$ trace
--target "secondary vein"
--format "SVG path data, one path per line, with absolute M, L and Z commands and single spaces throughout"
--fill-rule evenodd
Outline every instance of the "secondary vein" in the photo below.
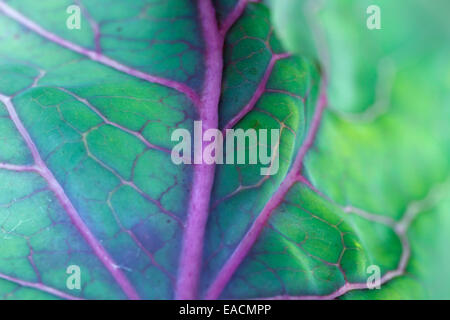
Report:
M 38 283 L 26 281 L 19 279 L 3 274 L 0 273 L 0 279 L 6 280 L 24 287 L 32 288 L 38 290 L 48 293 L 60 298 L 70 300 L 82 300 L 81 298 L 73 296 L 56 289 L 52 287 L 47 286 L 41 283 Z
M 35 163 L 34 168 L 46 181 L 50 189 L 54 194 L 74 225 L 102 263 L 103 263 L 117 283 L 122 289 L 129 299 L 140 299 L 134 288 L 120 269 L 117 264 L 84 222 L 78 212 L 53 174 L 42 159 L 36 146 L 30 135 L 20 119 L 9 96 L 0 95 L 0 100 L 6 107 L 11 119 L 25 142 L 31 153 Z
M 2 1 L 0 1 L 0 11 L 17 22 L 50 41 L 72 51 L 87 57 L 92 60 L 137 78 L 168 87 L 186 95 L 197 108 L 200 103 L 200 99 L 197 93 L 191 88 L 185 84 L 168 79 L 155 76 L 138 70 L 125 65 L 102 54 L 102 53 L 85 48 L 60 37 L 53 33 L 43 28 L 33 21 L 23 15 Z
M 197 295 L 198 284 L 202 262 L 204 234 L 209 213 L 210 199 L 214 182 L 215 170 L 215 165 L 199 164 L 194 166 L 193 179 L 187 214 L 187 220 L 182 245 L 176 290 L 176 299 L 195 299 Z M 204 86 L 201 97 L 200 118 L 202 122 L 202 131 L 218 128 L 218 108 L 221 92 L 223 65 L 223 52 L 224 38 L 220 34 L 216 17 L 216 13 L 211 0 L 198 0 L 198 9 L 205 45 L 205 75 Z
M 308 134 L 299 151 L 293 165 L 278 189 L 272 196 L 256 219 L 239 244 L 222 268 L 210 286 L 205 296 L 206 299 L 217 299 L 239 266 L 252 248 L 273 212 L 280 204 L 293 185 L 302 180 L 301 171 L 304 159 L 307 153 L 313 144 L 321 122 L 323 112 L 327 104 L 327 99 L 325 89 L 325 81 L 323 81 L 321 88 L 321 92 L 314 116 Z

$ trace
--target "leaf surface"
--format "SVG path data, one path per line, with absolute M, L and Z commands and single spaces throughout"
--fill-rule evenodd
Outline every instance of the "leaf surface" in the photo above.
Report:
M 171 132 L 179 127 L 193 131 L 193 121 L 204 119 L 204 113 L 219 108 L 204 101 L 216 95 L 220 100 L 220 127 L 238 125 L 243 128 L 281 128 L 283 132 L 280 146 L 282 162 L 278 175 L 262 182 L 258 166 L 224 166 L 216 171 L 219 180 L 231 173 L 226 182 L 216 184 L 210 201 L 215 203 L 214 218 L 231 219 L 225 215 L 227 208 L 241 206 L 243 195 L 229 195 L 241 185 L 256 185 L 251 197 L 258 195 L 250 218 L 238 223 L 240 232 L 228 237 L 235 245 L 251 221 L 280 183 L 303 139 L 314 108 L 315 92 L 306 98 L 318 81 L 318 73 L 306 61 L 286 55 L 274 36 L 267 9 L 261 5 L 250 5 L 233 30 L 218 30 L 216 36 L 224 42 L 224 79 L 207 65 L 214 43 L 205 32 L 203 24 L 215 18 L 208 5 L 197 5 L 195 1 L 178 1 L 170 4 L 150 1 L 113 5 L 107 13 L 98 2 L 77 3 L 82 7 L 84 26 L 79 30 L 68 30 L 65 24 L 67 3 L 51 1 L 39 5 L 31 1 L 1 2 L 2 48 L 2 119 L 1 167 L 3 196 L 1 200 L 2 244 L 0 266 L 3 296 L 9 298 L 41 297 L 44 293 L 63 298 L 126 298 L 169 299 L 193 287 L 189 283 L 179 284 L 182 273 L 179 266 L 188 227 L 186 208 L 192 200 L 195 188 L 203 190 L 195 180 L 195 169 L 191 166 L 176 166 L 170 161 Z M 79 265 L 82 272 L 82 290 L 77 292 L 66 289 L 66 270 L 69 265 Z M 234 15 L 236 21 L 246 7 L 239 3 L 216 3 L 225 16 Z M 208 229 L 205 244 L 207 255 L 222 248 L 211 225 Z M 205 90 L 204 78 L 218 78 L 218 86 Z M 205 267 L 212 270 L 200 282 L 207 283 L 218 269 L 205 262 Z M 201 264 L 199 260 L 193 267 L 200 271 Z M 208 192 L 199 196 L 209 199 Z M 223 257 L 232 251 L 224 250 Z
M 364 243 L 377 247 L 378 257 L 365 249 L 368 259 L 361 259 L 361 278 L 349 277 L 349 282 L 364 280 L 364 268 L 373 264 L 380 266 L 385 276 L 390 274 L 388 270 L 395 270 L 396 277 L 385 283 L 380 290 L 352 290 L 343 298 L 374 299 L 399 299 L 448 298 L 449 283 L 444 271 L 448 256 L 439 241 L 447 242 L 448 225 L 442 215 L 448 202 L 449 154 L 448 108 L 449 103 L 447 74 L 450 66 L 444 56 L 449 53 L 447 28 L 443 27 L 444 20 L 441 14 L 449 6 L 445 1 L 438 2 L 432 7 L 420 2 L 392 1 L 375 1 L 381 10 L 382 30 L 368 30 L 366 26 L 366 8 L 375 3 L 368 1 L 325 1 L 318 7 L 307 1 L 286 1 L 282 3 L 273 2 L 274 20 L 284 44 L 292 50 L 320 59 L 328 76 L 329 107 L 323 118 L 322 127 L 314 148 L 307 156 L 305 163 L 305 174 L 320 194 L 336 203 L 347 212 L 380 222 L 396 232 L 397 236 L 391 240 L 381 233 Z M 398 257 L 393 269 L 381 262 L 390 255 Z M 300 7 L 307 17 L 294 19 L 294 12 L 299 12 Z M 398 238 L 403 242 L 403 249 L 398 251 Z M 307 26 L 308 32 L 302 33 L 300 25 Z M 424 24 L 422 28 L 417 28 L 417 20 Z M 362 229 L 360 233 L 369 234 L 370 230 Z
M 189 0 L 116 2 L 112 1 L 75 1 L 82 8 L 82 29 L 68 30 L 66 9 L 73 1 L 48 1 L 14 0 L 0 3 L 0 135 L 0 294 L 4 299 L 64 299 L 281 298 L 362 298 L 408 291 L 416 298 L 428 294 L 435 279 L 417 269 L 437 261 L 427 253 L 427 235 L 436 223 L 435 215 L 444 215 L 449 145 L 444 135 L 446 123 L 439 114 L 448 98 L 443 88 L 431 85 L 421 74 L 426 70 L 432 78 L 435 63 L 450 69 L 442 56 L 423 57 L 419 68 L 412 62 L 397 65 L 389 112 L 371 121 L 361 121 L 342 113 L 344 103 L 330 90 L 330 106 L 327 110 L 327 89 L 341 83 L 338 77 L 325 82 L 317 66 L 323 62 L 294 56 L 282 48 L 266 5 L 244 0 Z M 176 165 L 171 162 L 172 131 L 183 128 L 193 132 L 195 120 L 203 120 L 203 129 L 280 129 L 279 169 L 272 177 L 259 174 L 263 165 Z M 375 292 L 366 290 L 367 266 L 378 265 L 382 270 L 383 290 Z M 67 289 L 67 266 L 78 265 L 82 273 L 82 290 Z M 442 243 L 446 224 L 442 224 L 432 243 Z M 408 93 L 415 84 L 422 89 L 412 98 Z M 410 270 L 421 279 L 403 277 Z M 253 152 L 270 147 L 260 144 Z M 426 210 L 428 219 L 417 219 Z M 436 246 L 438 256 L 444 247 Z

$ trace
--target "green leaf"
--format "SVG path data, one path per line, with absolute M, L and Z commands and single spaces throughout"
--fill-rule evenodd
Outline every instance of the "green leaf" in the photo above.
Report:
M 316 52 L 309 56 L 320 60 L 329 76 L 329 109 L 324 116 L 321 130 L 312 153 L 308 153 L 305 165 L 306 175 L 315 188 L 346 211 L 389 225 L 394 229 L 407 220 L 407 228 L 397 236 L 404 239 L 403 255 L 409 254 L 403 266 L 394 241 L 386 242 L 387 236 L 380 233 L 370 241 L 379 248 L 380 256 L 371 257 L 370 250 L 362 250 L 370 255 L 361 268 L 361 279 L 367 265 L 378 264 L 385 275 L 387 270 L 398 270 L 399 277 L 382 285 L 382 290 L 351 291 L 343 298 L 374 299 L 399 299 L 448 298 L 449 279 L 444 272 L 448 255 L 442 245 L 448 241 L 448 224 L 443 216 L 448 200 L 449 158 L 448 121 L 449 83 L 448 78 L 450 66 L 445 56 L 449 51 L 448 32 L 442 15 L 449 3 L 439 2 L 431 7 L 422 2 L 388 1 L 324 1 L 316 11 L 305 13 L 308 19 L 293 19 L 293 12 L 299 12 L 299 6 L 308 7 L 306 1 L 273 2 L 275 24 L 282 40 L 292 50 L 298 52 Z M 367 30 L 366 25 L 366 8 L 373 3 L 381 7 L 382 30 Z M 379 262 L 394 252 L 398 259 L 389 267 Z M 303 24 L 308 25 L 312 33 L 304 34 L 298 27 Z M 375 226 L 360 231 L 364 238 Z M 412 222 L 407 219 L 409 212 L 414 212 Z M 417 21 L 421 21 L 422 27 L 417 28 Z M 351 276 L 350 282 L 358 281 Z
M 363 112 L 375 103 L 389 103 L 388 99 L 397 70 L 404 65 L 416 63 L 420 57 L 439 51 L 448 50 L 447 40 L 450 35 L 446 23 L 445 13 L 450 9 L 448 1 L 439 0 L 429 5 L 420 0 L 409 1 L 405 0 L 394 1 L 384 0 L 346 0 L 342 1 L 332 0 L 315 1 L 309 0 L 267 0 L 273 11 L 273 20 L 277 33 L 288 50 L 317 59 L 325 68 L 329 78 L 329 87 L 328 91 L 331 108 L 353 113 Z M 376 5 L 380 8 L 381 30 L 370 30 L 367 26 L 367 21 L 371 14 L 366 13 L 370 5 Z
M 180 273 L 179 260 L 183 246 L 190 195 L 195 187 L 192 166 L 177 166 L 170 161 L 170 149 L 176 144 L 170 140 L 173 130 L 183 128 L 193 131 L 193 120 L 202 120 L 197 110 L 215 107 L 202 105 L 203 92 L 209 44 L 205 39 L 202 23 L 204 12 L 192 2 L 179 1 L 166 4 L 150 1 L 114 4 L 105 12 L 103 2 L 93 1 L 80 3 L 83 15 L 81 30 L 67 30 L 65 9 L 71 2 L 51 1 L 41 4 L 30 1 L 2 1 L 0 20 L 3 44 L 0 50 L 1 62 L 1 159 L 1 221 L 0 286 L 4 298 L 46 298 L 41 294 L 49 293 L 61 298 L 116 299 L 128 298 L 169 299 L 187 288 L 176 284 Z M 253 200 L 252 216 L 256 215 L 283 179 L 303 139 L 314 110 L 317 93 L 318 75 L 313 66 L 301 59 L 286 55 L 274 36 L 267 8 L 250 4 L 242 17 L 226 37 L 224 52 L 224 78 L 222 83 L 221 73 L 212 75 L 220 80 L 215 94 L 221 94 L 219 129 L 227 125 L 243 128 L 282 128 L 282 137 L 280 145 L 281 165 L 277 175 L 263 180 L 259 173 L 261 166 L 222 166 L 217 169 L 217 182 L 211 198 L 211 218 L 224 220 L 221 228 L 232 222 L 226 212 Z M 80 266 L 82 282 L 81 290 L 70 290 L 66 287 L 67 269 L 71 265 Z M 253 218 L 243 219 L 243 209 L 235 219 L 235 233 L 228 236 L 230 242 L 237 243 Z M 220 248 L 214 225 L 209 225 L 205 242 L 205 257 Z M 201 282 L 207 285 L 218 270 L 205 261 Z M 231 3 L 223 3 L 223 16 L 240 14 Z M 244 185 L 250 187 L 259 182 L 244 201 L 250 191 L 228 196 L 234 189 Z M 222 253 L 223 259 L 231 253 L 231 247 Z M 200 271 L 201 261 L 191 264 Z
M 297 50 L 282 32 L 293 27 L 279 27 L 280 8 L 289 9 L 289 3 L 274 7 L 275 27 L 271 24 L 270 10 L 264 5 L 245 0 L 109 1 L 76 1 L 82 10 L 81 29 L 67 29 L 67 8 L 73 1 L 62 1 L 0 0 L 0 259 L 0 297 L 7 299 L 69 299 L 318 298 L 402 298 L 445 297 L 448 279 L 439 276 L 440 264 L 449 265 L 444 253 L 449 225 L 446 221 L 450 144 L 448 140 L 448 92 L 450 68 L 444 52 L 433 50 L 434 46 L 406 55 L 407 44 L 383 64 L 389 72 L 389 85 L 375 79 L 369 65 L 360 70 L 363 52 L 349 58 L 357 63 L 355 70 L 338 65 L 334 74 L 314 46 L 313 30 L 304 32 L 297 44 L 309 50 Z M 264 164 L 175 165 L 171 160 L 172 134 L 176 128 L 193 132 L 195 120 L 203 120 L 203 129 L 280 129 L 279 166 L 270 176 L 260 175 Z M 368 267 L 374 265 L 381 269 L 382 290 L 367 290 Z M 323 19 L 344 35 L 348 29 L 341 26 L 351 15 L 329 10 L 331 16 Z M 385 57 L 387 48 L 402 36 L 393 32 L 394 36 L 376 38 L 380 48 L 369 62 Z M 79 266 L 81 273 L 81 289 L 70 289 L 68 266 Z M 271 140 L 245 152 L 270 151 Z M 331 45 L 330 50 L 338 62 L 343 53 Z M 345 45 L 340 36 L 332 39 L 341 48 Z M 292 56 L 284 46 L 305 56 Z M 401 20 L 408 25 L 414 20 L 410 17 Z M 330 77 L 325 82 L 319 70 Z M 354 4 L 348 1 L 340 10 Z M 374 93 L 380 85 L 381 96 Z M 365 82 L 371 89 L 360 88 Z

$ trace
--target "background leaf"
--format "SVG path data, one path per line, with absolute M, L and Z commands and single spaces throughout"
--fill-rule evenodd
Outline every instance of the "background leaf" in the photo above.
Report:
M 447 241 L 448 225 L 443 215 L 448 192 L 449 154 L 449 65 L 445 57 L 449 52 L 448 41 L 449 35 L 441 12 L 448 10 L 448 3 L 440 0 L 432 5 L 422 1 L 323 1 L 307 19 L 293 19 L 293 12 L 300 12 L 299 7 L 311 9 L 312 2 L 300 1 L 272 2 L 276 26 L 282 40 L 291 49 L 298 52 L 316 52 L 311 57 L 322 61 L 329 76 L 329 92 L 330 105 L 314 150 L 308 156 L 305 168 L 311 181 L 317 188 L 342 206 L 354 206 L 378 215 L 400 220 L 408 209 L 440 186 L 440 192 L 430 204 L 421 209 L 407 233 L 413 251 L 404 276 L 387 284 L 379 291 L 352 292 L 345 298 L 448 298 L 449 281 L 444 271 L 448 255 L 438 241 Z M 368 30 L 365 26 L 365 10 L 372 3 L 381 7 L 382 30 Z M 309 36 L 300 31 L 299 25 L 309 25 Z M 392 250 L 389 246 L 384 248 L 385 255 Z

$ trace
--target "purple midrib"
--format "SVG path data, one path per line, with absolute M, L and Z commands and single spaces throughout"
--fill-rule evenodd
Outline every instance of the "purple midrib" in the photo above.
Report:
M 193 103 L 199 112 L 204 131 L 213 128 L 218 128 L 218 108 L 221 92 L 223 61 L 222 54 L 225 35 L 228 30 L 244 11 L 247 0 L 240 0 L 239 4 L 229 16 L 225 24 L 220 31 L 215 15 L 215 10 L 210 0 L 199 0 L 198 5 L 203 33 L 206 45 L 206 53 L 205 58 L 206 66 L 204 86 L 201 97 L 185 84 L 147 74 L 124 65 L 102 54 L 100 50 L 92 51 L 64 39 L 46 30 L 0 0 L 0 10 L 7 16 L 48 40 L 70 50 L 85 56 L 92 60 L 138 78 L 174 89 L 186 95 Z M 176 291 L 177 297 L 191 299 L 195 298 L 203 250 L 203 241 L 206 223 L 209 212 L 210 195 L 214 181 L 215 167 L 210 165 L 199 165 L 194 168 L 194 177 L 183 243 L 183 248 L 180 259 L 180 268 Z M 24 167 L 23 170 L 33 170 L 39 173 L 48 183 L 50 188 L 54 193 L 68 214 L 72 222 L 130 299 L 135 299 L 139 298 L 135 290 L 107 252 L 84 223 L 61 186 L 41 158 L 33 141 L 17 115 L 11 101 L 6 99 L 11 117 L 30 150 L 36 163 L 33 167 Z
M 177 299 L 195 299 L 197 295 L 197 290 L 202 262 L 204 236 L 209 213 L 210 200 L 215 176 L 215 165 L 200 164 L 194 166 L 192 189 L 189 201 L 186 226 L 182 243 L 177 285 L 175 291 Z M 215 10 L 210 0 L 200 0 L 198 4 L 199 17 L 206 47 L 205 58 L 205 65 L 206 69 L 203 89 L 201 99 L 200 118 L 203 127 L 202 132 L 218 128 L 218 109 L 221 93 L 223 62 L 223 50 L 224 38 L 220 36 Z
M 168 87 L 185 94 L 193 103 L 197 109 L 203 122 L 203 131 L 218 128 L 218 109 L 221 92 L 223 65 L 223 47 L 226 34 L 243 13 L 248 2 L 259 2 L 255 0 L 240 0 L 219 29 L 216 17 L 216 12 L 210 0 L 198 0 L 198 7 L 205 44 L 205 84 L 200 96 L 185 84 L 151 75 L 129 67 L 102 54 L 100 50 L 92 51 L 70 42 L 44 29 L 0 0 L 0 9 L 3 13 L 46 39 L 95 61 L 137 78 Z M 192 189 L 189 202 L 187 219 L 180 258 L 179 273 L 176 286 L 176 297 L 180 299 L 197 299 L 197 289 L 202 262 L 204 234 L 209 213 L 211 191 L 214 183 L 215 165 L 196 165 L 194 169 Z M 112 258 L 87 227 L 61 186 L 41 158 L 30 136 L 18 117 L 13 105 L 7 97 L 2 97 L 15 124 L 30 150 L 36 163 L 34 167 L 24 167 L 23 170 L 35 170 L 44 178 L 70 217 L 71 221 L 130 299 L 139 299 L 138 294 Z M 255 228 L 250 230 L 217 277 L 209 290 L 207 298 L 218 297 L 225 286 L 256 240 L 265 222 L 297 178 L 297 174 L 290 173 L 285 179 L 280 188 L 272 197 L 254 223 Z M 231 127 L 251 111 L 266 89 L 266 85 L 275 64 L 279 59 L 287 58 L 290 54 L 279 54 L 273 56 L 257 89 L 249 103 L 227 126 Z M 313 142 L 323 108 L 319 107 L 313 122 L 311 132 L 305 141 L 293 167 L 300 168 L 305 154 Z

